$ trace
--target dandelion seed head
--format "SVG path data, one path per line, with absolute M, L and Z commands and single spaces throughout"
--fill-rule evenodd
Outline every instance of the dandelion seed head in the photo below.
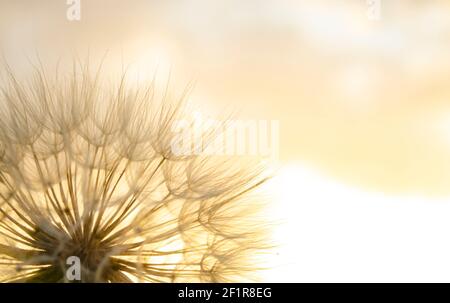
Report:
M 253 275 L 258 267 L 253 259 L 267 248 L 266 231 L 258 212 L 262 204 L 252 193 L 265 180 L 264 169 L 255 161 L 236 160 L 232 157 L 192 155 L 175 155 L 171 149 L 172 136 L 171 125 L 186 114 L 183 102 L 178 100 L 172 101 L 166 91 L 159 101 L 153 84 L 132 86 L 127 84 L 125 76 L 114 86 L 102 84 L 99 72 L 91 72 L 88 66 L 81 65 L 68 75 L 57 75 L 50 80 L 49 74 L 38 67 L 31 81 L 18 80 L 8 66 L 0 88 L 0 279 L 4 281 L 25 282 L 66 282 L 67 258 L 77 256 L 81 261 L 81 282 L 127 282 L 138 281 L 161 282 L 217 282 L 240 281 Z

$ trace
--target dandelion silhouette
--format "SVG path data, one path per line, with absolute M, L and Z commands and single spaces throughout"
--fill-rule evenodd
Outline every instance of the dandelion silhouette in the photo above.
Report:
M 79 257 L 81 265 L 80 282 L 134 282 L 139 281 L 162 282 L 221 282 L 238 281 L 252 277 L 259 268 L 254 258 L 266 249 L 264 227 L 258 215 L 261 203 L 253 197 L 254 189 L 265 181 L 261 169 L 229 157 L 193 155 L 175 155 L 171 150 L 171 123 L 187 114 L 182 102 L 169 102 L 171 97 L 166 92 L 157 103 L 154 84 L 131 87 L 127 85 L 125 75 L 114 88 L 100 84 L 100 69 L 92 74 L 87 64 L 77 64 L 73 72 L 63 78 L 58 71 L 52 79 L 38 66 L 31 82 L 20 81 L 8 66 L 1 86 L 0 103 L 0 280 L 7 282 L 67 282 L 66 272 L 68 268 L 66 260 L 72 256 Z

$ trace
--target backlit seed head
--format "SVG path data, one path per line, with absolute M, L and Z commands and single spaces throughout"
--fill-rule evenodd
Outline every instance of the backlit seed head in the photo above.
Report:
M 136 281 L 169 282 L 173 281 L 206 282 L 237 281 L 250 277 L 258 270 L 255 260 L 267 247 L 265 240 L 266 233 L 259 215 L 261 201 L 253 195 L 254 190 L 265 181 L 264 170 L 258 161 L 223 156 L 175 155 L 171 150 L 171 123 L 187 115 L 181 101 L 171 102 L 172 97 L 166 92 L 157 100 L 154 84 L 131 86 L 127 84 L 124 77 L 115 87 L 101 84 L 99 73 L 90 74 L 88 66 L 83 66 L 66 76 L 57 75 L 51 79 L 39 68 L 31 81 L 18 81 L 8 66 L 1 86 L 0 101 L 0 278 L 4 281 L 27 282 L 67 282 L 68 257 L 77 256 L 81 263 L 80 282 L 125 282 Z

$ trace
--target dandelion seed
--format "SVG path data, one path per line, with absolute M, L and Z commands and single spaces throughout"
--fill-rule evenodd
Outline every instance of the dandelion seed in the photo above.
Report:
M 139 281 L 162 282 L 220 282 L 237 281 L 253 275 L 258 268 L 252 259 L 265 249 L 265 233 L 257 213 L 260 203 L 252 197 L 252 192 L 265 180 L 260 169 L 252 163 L 252 170 L 236 159 L 210 156 L 177 156 L 171 153 L 171 124 L 185 114 L 180 101 L 171 106 L 168 95 L 158 104 L 154 84 L 129 88 L 124 77 L 114 90 L 101 85 L 98 72 L 91 75 L 88 66 L 82 66 L 66 77 L 50 80 L 40 67 L 30 83 L 19 81 L 7 66 L 0 96 L 0 280 L 12 282 L 66 282 L 67 259 L 74 256 L 81 260 L 80 282 L 130 282 Z

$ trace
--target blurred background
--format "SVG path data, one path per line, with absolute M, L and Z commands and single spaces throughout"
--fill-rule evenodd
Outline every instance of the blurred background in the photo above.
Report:
M 269 264 L 276 263 L 262 280 L 285 282 L 339 282 L 450 281 L 450 126 L 450 2 L 435 0 L 368 1 L 364 0 L 189 0 L 129 0 L 81 0 L 81 20 L 68 21 L 66 0 L 0 0 L 0 46 L 8 60 L 17 69 L 30 67 L 26 56 L 32 57 L 38 51 L 44 62 L 55 62 L 60 58 L 87 54 L 99 60 L 108 51 L 108 60 L 130 64 L 145 77 L 153 74 L 157 66 L 159 73 L 172 72 L 173 86 L 182 88 L 192 79 L 196 83 L 189 100 L 212 110 L 236 108 L 243 119 L 279 120 L 280 126 L 280 167 L 278 175 L 266 186 L 273 195 L 273 215 L 282 221 L 274 236 L 281 243 Z M 373 2 L 380 4 L 377 16 L 373 17 Z

